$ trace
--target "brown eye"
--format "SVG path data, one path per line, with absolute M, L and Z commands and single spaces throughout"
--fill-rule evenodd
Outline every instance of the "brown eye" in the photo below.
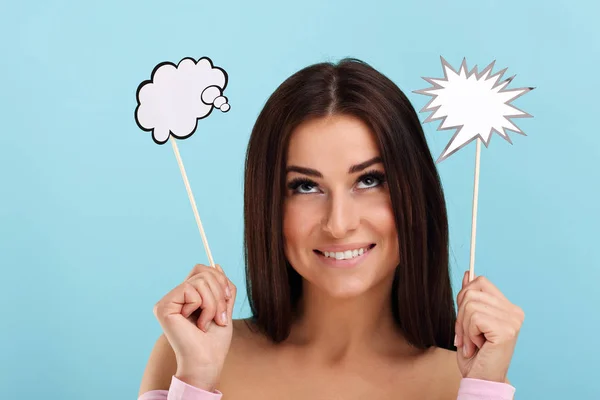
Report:
M 303 193 L 310 192 L 314 187 L 314 185 L 308 183 L 304 183 L 300 185 L 299 185 L 296 190 L 301 193 Z
M 363 186 L 358 188 L 362 189 L 367 189 L 379 186 L 385 182 L 385 178 L 384 174 L 378 171 L 373 171 L 368 173 L 361 176 L 358 181 L 360 187 L 360 183 Z
M 377 181 L 374 177 L 370 176 L 365 178 L 361 181 L 364 183 L 368 186 L 370 186 L 377 182 Z
M 288 188 L 294 192 L 294 194 L 303 194 L 314 193 L 314 189 L 318 186 L 316 183 L 310 180 L 303 178 L 298 178 L 293 180 L 288 184 Z

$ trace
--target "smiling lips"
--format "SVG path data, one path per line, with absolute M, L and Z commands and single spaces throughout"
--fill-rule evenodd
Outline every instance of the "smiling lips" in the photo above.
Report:
M 326 249 L 319 250 L 315 250 L 315 252 L 329 260 L 350 260 L 359 257 L 368 252 L 376 245 L 374 244 L 356 244 L 358 245 L 340 246 L 333 246 Z

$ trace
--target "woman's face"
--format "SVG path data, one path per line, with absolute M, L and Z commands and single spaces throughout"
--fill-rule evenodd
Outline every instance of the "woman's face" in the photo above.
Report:
M 286 175 L 286 190 L 284 210 L 284 237 L 286 257 L 294 269 L 309 283 L 335 297 L 358 296 L 392 275 L 399 262 L 398 238 L 383 164 L 378 159 L 380 155 L 373 133 L 360 119 L 345 115 L 335 115 L 329 117 L 310 120 L 299 126 L 292 134 L 289 145 Z

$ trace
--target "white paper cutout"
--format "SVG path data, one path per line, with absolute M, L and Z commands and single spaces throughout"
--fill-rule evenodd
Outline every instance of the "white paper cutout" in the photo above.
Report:
M 217 108 L 226 113 L 231 108 L 226 97 L 222 95 L 227 85 L 228 75 L 224 70 L 218 67 L 214 67 L 212 61 L 206 57 L 202 57 L 197 62 L 191 58 L 183 58 L 178 65 L 168 62 L 159 63 L 154 69 L 151 75 L 151 79 L 143 82 L 139 85 L 136 95 L 138 103 L 135 113 L 136 122 L 143 131 L 151 131 L 153 140 L 158 144 L 165 144 L 171 135 L 179 139 L 184 139 L 191 136 L 197 128 L 198 120 L 205 118 L 212 112 L 213 108 Z
M 191 58 L 184 58 L 176 65 L 170 62 L 164 62 L 157 65 L 151 75 L 151 79 L 143 82 L 139 85 L 136 93 L 137 105 L 134 115 L 137 124 L 142 130 L 152 132 L 152 138 L 154 142 L 161 145 L 170 140 L 186 189 L 210 265 L 215 269 L 215 265 L 186 172 L 177 144 L 177 139 L 184 139 L 190 137 L 197 128 L 198 120 L 205 118 L 212 112 L 213 108 L 217 108 L 224 112 L 229 111 L 230 107 L 227 97 L 223 96 L 223 92 L 227 86 L 228 76 L 224 70 L 218 67 L 214 67 L 212 61 L 207 57 L 203 57 L 196 61 Z
M 423 123 L 442 119 L 437 131 L 456 129 L 455 133 L 436 162 L 441 162 L 477 138 L 481 139 L 487 149 L 494 131 L 512 144 L 506 131 L 511 131 L 525 135 L 510 119 L 532 117 L 531 115 L 510 104 L 515 99 L 532 90 L 532 87 L 505 89 L 515 76 L 501 80 L 507 68 L 492 75 L 492 71 L 495 61 L 488 65 L 481 73 L 477 73 L 477 65 L 469 72 L 464 58 L 460 68 L 457 72 L 441 56 L 444 78 L 422 78 L 434 86 L 412 92 L 433 97 L 426 106 L 422 108 L 419 112 L 432 112 Z

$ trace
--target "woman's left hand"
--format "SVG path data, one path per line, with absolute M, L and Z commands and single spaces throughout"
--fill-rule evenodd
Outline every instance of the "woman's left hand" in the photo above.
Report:
M 468 270 L 463 277 L 462 288 L 457 297 L 458 313 L 455 327 L 458 365 L 463 377 L 506 383 L 508 371 L 520 330 L 524 320 L 524 313 L 521 308 L 513 304 L 488 280 L 482 275 L 468 282 Z

